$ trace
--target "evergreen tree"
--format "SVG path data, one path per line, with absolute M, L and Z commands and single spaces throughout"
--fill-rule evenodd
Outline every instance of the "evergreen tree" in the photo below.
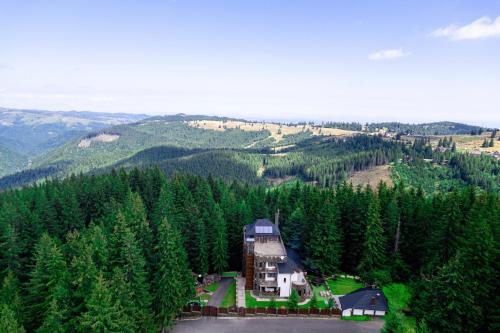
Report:
M 298 309 L 298 304 L 300 300 L 299 296 L 296 290 L 294 289 L 292 289 L 292 291 L 288 300 L 287 304 L 289 309 L 295 310 Z
M 20 325 L 16 319 L 15 314 L 6 304 L 0 304 L 0 332 L 5 333 L 23 333 L 25 332 L 24 328 Z
M 369 205 L 367 215 L 366 230 L 365 241 L 363 246 L 364 250 L 363 257 L 358 268 L 361 273 L 365 276 L 367 276 L 377 270 L 382 268 L 385 262 L 385 246 L 382 224 L 381 225 L 379 203 L 377 198 L 373 198 Z
M 119 302 L 114 300 L 110 289 L 102 274 L 100 274 L 95 282 L 91 293 L 85 305 L 86 310 L 82 315 L 80 319 L 80 324 L 81 330 L 85 332 L 110 333 L 133 332 L 132 326 L 123 311 Z
M 341 254 L 341 238 L 339 224 L 339 215 L 337 207 L 333 197 L 325 193 L 322 197 L 318 197 L 318 204 L 315 208 L 316 213 L 312 219 L 308 222 L 309 224 L 308 240 L 306 246 L 308 257 L 311 261 L 312 265 L 317 268 L 322 272 L 326 274 L 332 274 L 338 272 L 340 266 Z
M 68 310 L 66 306 L 67 304 L 68 292 L 66 288 L 60 283 L 53 291 L 54 294 L 47 310 L 46 315 L 41 326 L 35 331 L 38 333 L 63 333 L 68 331 L 66 323 L 67 311 Z
M 7 305 L 14 314 L 16 319 L 22 323 L 22 314 L 23 306 L 20 294 L 19 282 L 11 271 L 8 271 L 3 281 L 2 286 L 0 290 L 0 305 L 3 304 Z
M 213 243 L 212 256 L 212 263 L 214 270 L 219 273 L 227 269 L 228 268 L 227 259 L 228 244 L 227 243 L 227 230 L 225 221 L 222 215 L 222 210 L 216 205 L 215 213 L 216 219 L 214 222 L 214 226 L 215 230 L 214 235 L 215 238 Z
M 158 227 L 158 232 L 157 243 L 155 248 L 156 256 L 156 262 L 154 278 L 154 307 L 157 321 L 161 331 L 171 326 L 175 317 L 194 293 L 193 287 L 194 282 L 188 267 L 187 258 L 178 232 L 165 218 Z
M 114 225 L 114 230 L 111 236 L 110 244 L 112 249 L 111 264 L 115 267 L 113 285 L 115 288 L 115 294 L 121 302 L 124 312 L 129 319 L 135 330 L 143 332 L 150 331 L 152 327 L 152 320 L 150 316 L 151 297 L 149 293 L 149 286 L 147 282 L 147 274 L 145 270 L 145 260 L 140 246 L 133 232 L 127 225 L 124 217 L 122 213 L 118 212 L 116 221 Z
M 63 280 L 67 275 L 66 265 L 61 251 L 53 239 L 49 235 L 44 233 L 35 248 L 35 255 L 34 253 L 35 265 L 33 270 L 30 274 L 31 279 L 28 284 L 28 303 L 30 303 L 28 321 L 30 330 L 34 329 L 40 326 L 47 314 L 47 310 L 50 306 L 55 294 L 56 288 L 60 286 L 64 281 Z

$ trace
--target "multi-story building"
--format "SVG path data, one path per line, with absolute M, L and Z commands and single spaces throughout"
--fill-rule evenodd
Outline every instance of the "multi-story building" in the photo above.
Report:
M 267 219 L 258 219 L 253 223 L 245 226 L 243 232 L 244 236 L 243 257 L 243 273 L 246 279 L 246 290 L 253 290 L 254 294 L 258 296 L 270 296 L 286 298 L 290 296 L 292 289 L 296 289 L 302 300 L 310 295 L 310 288 L 305 277 L 305 273 L 297 255 L 293 250 L 285 249 L 277 223 L 273 223 Z

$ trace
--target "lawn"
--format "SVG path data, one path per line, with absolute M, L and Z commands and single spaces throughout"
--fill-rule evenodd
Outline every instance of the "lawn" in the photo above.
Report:
M 388 301 L 389 309 L 391 311 L 400 311 L 408 309 L 408 305 L 411 298 L 411 289 L 407 286 L 403 284 L 399 283 L 392 283 L 382 288 L 383 291 Z M 416 318 L 409 316 L 403 316 L 404 321 L 400 323 L 401 327 L 404 332 L 412 333 L 416 332 Z
M 222 272 L 221 275 L 221 277 L 233 277 L 233 278 L 237 276 L 237 272 Z
M 362 283 L 356 281 L 355 279 L 342 277 L 338 277 L 336 280 L 330 279 L 326 280 L 331 290 L 333 295 L 344 295 L 363 287 Z
M 246 306 L 247 308 L 264 307 L 269 307 L 270 305 L 270 301 L 258 301 L 251 295 L 250 291 L 246 291 L 245 294 L 245 298 Z M 281 307 L 282 306 L 287 307 L 287 301 L 275 301 L 277 308 Z
M 258 301 L 251 295 L 250 291 L 246 291 L 245 297 L 246 303 L 246 307 L 250 308 L 261 307 L 269 307 L 271 302 L 269 301 Z M 317 299 L 317 308 L 328 308 L 328 300 L 320 296 L 320 291 L 327 291 L 326 286 L 322 285 L 317 287 L 312 285 L 313 291 L 316 295 Z M 288 301 L 275 301 L 277 309 L 283 307 L 288 308 Z M 310 308 L 310 302 L 299 306 L 299 308 Z
M 357 321 L 368 321 L 372 319 L 370 316 L 362 315 L 354 315 L 352 316 L 342 316 L 341 318 L 342 320 Z
M 213 283 L 212 283 L 204 287 L 204 289 L 208 291 L 213 293 L 214 292 L 217 290 L 220 284 L 218 281 Z
M 407 309 L 411 296 L 411 290 L 406 285 L 399 283 L 392 283 L 382 288 L 384 293 L 388 301 L 389 309 L 392 311 L 397 311 Z
M 230 285 L 226 294 L 221 304 L 221 307 L 232 307 L 236 305 L 236 282 L 237 281 L 233 280 Z

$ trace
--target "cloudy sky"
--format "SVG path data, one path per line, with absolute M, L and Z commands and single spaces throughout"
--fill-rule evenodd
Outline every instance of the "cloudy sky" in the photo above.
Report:
M 383 121 L 390 120 L 413 122 L 449 120 L 485 125 L 500 126 L 500 1 L 421 0 L 393 1 L 239 0 L 115 1 L 29 1 L 0 0 L 0 105 L 5 107 L 166 114 L 178 113 L 227 115 L 258 119 Z

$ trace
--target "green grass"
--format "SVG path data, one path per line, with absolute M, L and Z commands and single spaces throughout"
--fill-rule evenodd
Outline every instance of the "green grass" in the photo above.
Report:
M 408 308 L 409 302 L 411 298 L 411 289 L 407 286 L 403 284 L 399 283 L 392 283 L 382 288 L 383 291 L 388 301 L 389 311 L 401 311 Z M 409 316 L 403 316 L 404 320 L 400 324 L 403 332 L 413 333 L 416 332 L 416 318 Z
M 204 288 L 204 289 L 213 293 L 214 292 L 217 290 L 220 284 L 219 282 L 215 282 L 211 284 L 210 284 L 205 287 Z
M 264 307 L 269 307 L 271 302 L 269 301 L 258 301 L 251 295 L 250 291 L 246 291 L 245 294 L 245 298 L 246 306 L 247 308 Z M 287 307 L 287 301 L 276 301 L 276 307 L 278 308 L 283 307 L 281 306 Z
M 250 291 L 246 291 L 245 297 L 246 303 L 246 307 L 250 308 L 261 307 L 269 307 L 271 303 L 270 301 L 258 301 L 251 295 Z M 317 297 L 317 308 L 328 308 L 328 300 L 320 296 L 320 291 L 325 291 L 327 290 L 326 286 L 322 285 L 317 287 L 312 285 L 313 291 Z M 278 301 L 278 299 L 275 303 L 277 308 L 283 307 L 288 308 L 288 301 Z M 310 308 L 310 302 L 305 304 L 299 305 L 299 308 Z
M 317 308 L 328 308 L 328 299 L 323 298 L 325 297 L 320 296 L 320 292 L 323 291 L 327 291 L 327 289 L 325 285 L 315 286 L 311 285 L 314 294 L 316 295 L 317 299 Z M 309 308 L 310 306 L 310 300 L 307 304 L 299 305 L 299 308 Z
M 345 316 L 341 317 L 342 320 L 357 321 L 368 321 L 372 319 L 370 316 L 362 315 L 355 315 L 353 316 Z
M 337 280 L 328 279 L 327 282 L 331 290 L 333 295 L 344 295 L 363 287 L 363 284 L 362 284 L 358 282 L 354 279 L 350 278 L 339 277 Z
M 230 285 L 226 294 L 221 304 L 221 307 L 232 307 L 236 305 L 236 282 L 237 281 L 233 280 Z
M 408 286 L 400 283 L 392 283 L 382 288 L 384 294 L 388 301 L 389 309 L 392 311 L 399 311 L 407 308 L 409 302 L 411 298 L 411 291 Z
M 221 277 L 235 277 L 237 276 L 237 272 L 222 272 L 221 275 Z

